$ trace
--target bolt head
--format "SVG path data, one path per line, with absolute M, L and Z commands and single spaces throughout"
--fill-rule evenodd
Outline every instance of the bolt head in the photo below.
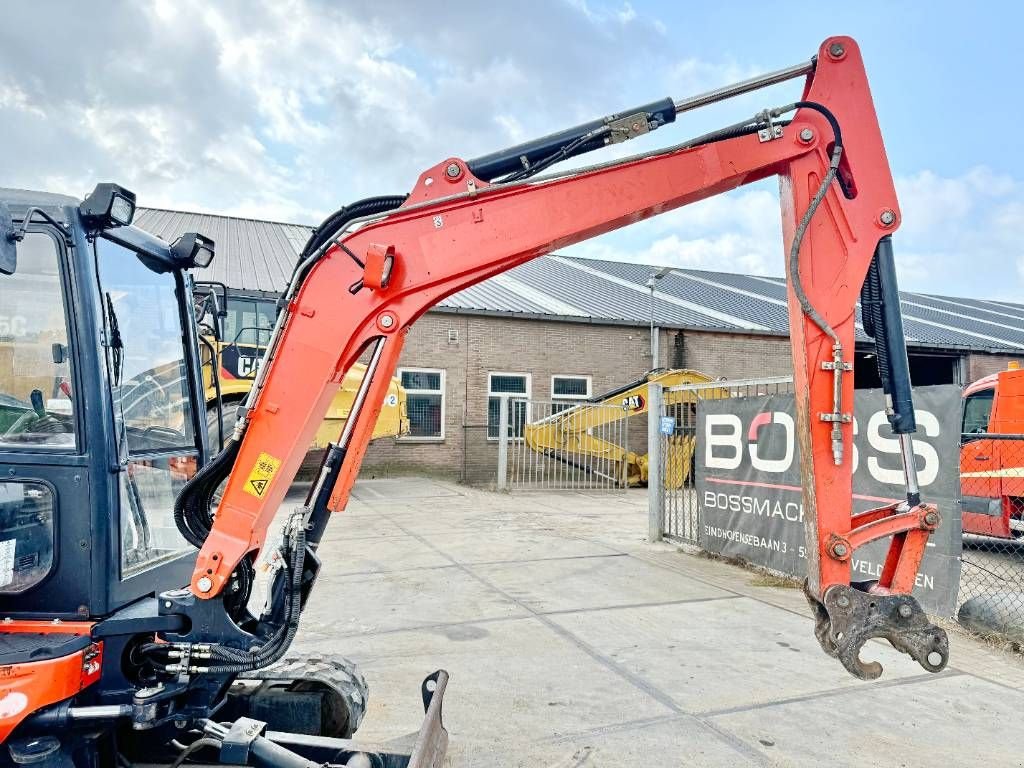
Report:
M 850 606 L 850 601 L 848 597 L 844 595 L 837 598 L 837 605 L 842 608 L 846 608 Z
M 839 58 L 845 54 L 845 47 L 840 43 L 837 42 L 830 45 L 829 50 L 829 54 L 835 58 Z
M 810 142 L 814 137 L 814 133 L 812 129 L 808 128 L 805 128 L 800 131 L 799 138 L 804 142 Z
M 937 525 L 939 521 L 939 517 L 937 513 L 933 511 L 931 511 L 925 514 L 924 520 L 926 524 L 931 525 Z
M 206 593 L 211 591 L 213 584 L 212 580 L 208 577 L 204 576 L 197 581 L 197 587 L 201 593 Z
M 457 178 L 461 174 L 461 170 L 460 166 L 456 163 L 450 163 L 446 169 L 446 173 L 449 178 Z
M 908 604 L 904 603 L 899 606 L 898 611 L 899 615 L 903 618 L 910 618 L 913 613 L 913 608 Z
M 835 543 L 832 548 L 832 553 L 837 557 L 843 557 L 847 555 L 848 550 L 846 545 L 842 543 Z
M 896 220 L 896 216 L 893 210 L 887 209 L 882 211 L 879 217 L 879 221 L 885 226 L 890 226 L 894 224 Z
M 390 315 L 385 314 L 381 316 L 380 321 L 380 325 L 385 328 L 390 328 L 394 323 L 394 318 Z

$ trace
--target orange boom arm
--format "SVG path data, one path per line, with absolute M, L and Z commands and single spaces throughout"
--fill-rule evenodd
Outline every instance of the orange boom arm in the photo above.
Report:
M 464 160 L 451 158 L 422 173 L 403 206 L 335 235 L 333 244 L 297 271 L 258 383 L 239 423 L 237 455 L 223 498 L 196 565 L 190 591 L 205 601 L 220 596 L 239 565 L 256 554 L 344 374 L 364 353 L 371 352 L 369 369 L 345 432 L 311 492 L 306 525 L 313 548 L 324 523 L 310 518 L 317 496 L 334 512 L 345 507 L 409 327 L 445 297 L 541 255 L 770 176 L 779 176 L 785 250 L 789 252 L 799 236 L 797 275 L 789 267 L 789 309 L 810 558 L 808 590 L 819 615 L 818 637 L 826 649 L 859 676 L 877 676 L 876 665 L 861 666 L 855 655 L 867 637 L 882 635 L 932 670 L 946 665 L 945 635 L 927 624 L 910 593 L 929 533 L 939 523 L 935 508 L 918 500 L 854 517 L 852 510 L 852 362 L 856 302 L 880 241 L 900 226 L 899 208 L 859 50 L 850 38 L 830 38 L 801 73 L 807 78 L 801 103 L 761 116 L 760 129 L 721 134 L 654 153 L 536 180 L 500 184 L 476 178 Z M 893 538 L 880 584 L 872 586 L 870 610 L 850 584 L 851 549 L 886 535 Z M 794 111 L 792 122 L 783 126 L 772 118 Z M 843 133 L 841 157 L 836 154 L 837 123 Z

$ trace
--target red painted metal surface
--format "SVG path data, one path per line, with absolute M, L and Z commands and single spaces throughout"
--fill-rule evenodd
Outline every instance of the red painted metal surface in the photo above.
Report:
M 1005 538 L 1014 537 L 1010 519 L 1021 520 L 1024 515 L 1024 440 L 992 440 L 983 436 L 966 441 L 962 446 L 960 453 L 961 492 L 964 497 L 993 500 L 1000 514 L 986 514 L 965 510 L 962 515 L 963 530 L 967 533 Z M 1013 368 L 981 378 L 964 389 L 963 399 L 990 390 L 994 393 L 987 432 L 999 435 L 1024 435 L 1024 370 Z
M 97 642 L 85 649 L 60 658 L 28 663 L 0 665 L 0 744 L 4 743 L 16 727 L 29 715 L 45 707 L 68 699 L 100 679 L 102 659 L 102 642 Z M 56 632 L 85 634 L 89 632 L 80 632 L 70 623 L 55 625 L 43 622 L 15 622 L 18 626 L 12 630 L 12 625 L 5 624 L 2 631 L 33 632 Z M 44 629 L 40 624 L 57 629 Z
M 345 290 L 365 275 L 337 246 L 315 265 L 292 301 L 278 352 L 272 360 L 210 535 L 199 556 L 191 587 L 202 598 L 218 594 L 238 560 L 258 549 L 344 373 L 376 338 L 385 338 L 384 352 L 363 411 L 356 417 L 349 452 L 330 501 L 333 511 L 344 509 L 406 331 L 423 313 L 451 294 L 536 257 L 653 216 L 770 176 L 779 176 L 785 252 L 789 250 L 796 226 L 828 170 L 832 136 L 828 122 L 814 110 L 799 110 L 782 138 L 761 143 L 756 134 L 623 162 L 566 177 L 517 186 L 492 186 L 472 176 L 462 159 L 450 158 L 421 174 L 404 208 L 343 238 L 346 247 L 361 258 L 390 248 L 396 257 L 388 286 L 351 295 Z M 899 208 L 859 50 L 850 38 L 831 38 L 820 49 L 817 69 L 805 86 L 804 97 L 829 107 L 842 127 L 845 148 L 841 170 L 856 196 L 848 200 L 833 183 L 805 235 L 799 269 L 809 298 L 840 336 L 848 361 L 853 362 L 855 304 L 877 242 L 899 226 Z M 828 585 L 849 583 L 849 563 L 827 556 L 826 543 L 831 534 L 847 535 L 852 529 L 852 424 L 841 425 L 848 457 L 842 466 L 834 466 L 828 424 L 819 420 L 819 413 L 832 411 L 832 374 L 820 366 L 832 356 L 831 341 L 804 316 L 790 288 L 789 302 L 801 453 L 805 464 L 805 514 L 818 539 L 810 554 L 811 587 L 819 596 Z M 246 486 L 277 462 L 272 478 L 258 495 Z M 853 411 L 853 375 L 846 375 L 843 387 L 844 410 Z M 201 577 L 210 577 L 214 587 L 205 593 L 197 588 Z M 882 210 L 896 213 L 890 226 L 879 222 Z M 844 46 L 841 57 L 828 55 L 834 43 Z M 809 141 L 798 138 L 805 128 L 813 133 Z M 460 171 L 453 177 L 445 172 L 453 163 Z M 907 568 L 918 564 L 907 551 Z

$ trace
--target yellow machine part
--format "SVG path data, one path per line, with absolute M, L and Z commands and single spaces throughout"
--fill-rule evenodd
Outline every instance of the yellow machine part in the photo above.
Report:
M 255 378 L 256 364 L 263 350 L 253 345 L 224 344 L 207 337 L 208 342 L 217 352 L 220 363 L 220 379 L 221 399 L 227 401 L 239 401 L 247 395 Z M 318 429 L 310 449 L 325 449 L 330 441 L 337 440 L 347 419 L 366 368 L 363 364 L 356 364 L 346 373 L 341 386 L 333 400 L 324 421 Z M 372 438 L 398 437 L 409 433 L 406 393 L 397 377 L 393 376 Z M 209 408 L 216 402 L 217 394 L 213 383 L 209 349 L 202 344 L 203 376 L 206 403 Z
M 648 457 L 591 434 L 594 429 L 620 420 L 647 413 L 648 385 L 653 382 L 669 387 L 686 384 L 701 384 L 713 382 L 712 378 L 700 372 L 684 369 L 660 369 L 649 373 L 641 379 L 600 396 L 578 406 L 569 408 L 544 419 L 524 426 L 524 439 L 529 448 L 538 453 L 556 458 L 561 454 L 570 454 L 574 457 L 598 459 L 611 463 L 620 482 L 633 486 L 646 484 L 648 477 Z M 664 482 L 668 488 L 681 488 L 688 477 L 695 448 L 695 435 L 680 435 L 669 438 Z M 697 395 L 692 392 L 665 392 L 665 403 L 676 406 L 689 403 L 696 407 Z M 710 396 L 716 398 L 729 396 L 724 386 L 720 391 L 715 387 Z

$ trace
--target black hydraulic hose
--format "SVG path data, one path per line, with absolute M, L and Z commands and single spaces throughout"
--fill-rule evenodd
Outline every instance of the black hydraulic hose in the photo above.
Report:
M 881 342 L 880 335 L 884 327 L 884 322 L 882 306 L 881 280 L 877 258 L 872 258 L 861 292 L 861 312 L 862 324 L 866 335 L 876 340 L 875 350 L 877 366 L 885 393 L 889 394 L 890 367 L 888 355 L 888 345 Z
M 288 650 L 297 634 L 301 609 L 301 586 L 306 546 L 305 532 L 300 528 L 290 542 L 290 561 L 288 565 L 290 580 L 286 594 L 285 618 L 284 622 L 262 647 L 255 651 L 244 651 L 216 645 L 211 651 L 213 658 L 225 664 L 211 664 L 211 670 L 219 674 L 237 674 L 263 668 L 279 660 Z
M 185 483 L 175 500 L 173 513 L 176 526 L 189 543 L 198 548 L 202 547 L 210 531 L 212 524 L 212 516 L 211 509 L 215 492 L 220 485 L 229 475 L 240 450 L 241 443 L 232 437 L 221 452 L 209 463 L 203 467 L 189 480 Z
M 328 242 L 349 222 L 360 217 L 388 211 L 398 207 L 404 203 L 408 196 L 403 194 L 398 196 L 383 196 L 367 198 L 341 208 L 328 216 L 313 232 L 299 255 L 299 264 Z
M 834 143 L 842 148 L 843 144 L 842 136 L 840 124 L 837 119 L 829 109 L 820 103 L 811 101 L 797 101 L 789 107 L 784 107 L 781 112 L 787 112 L 795 109 L 806 108 L 817 112 L 823 116 L 829 123 L 834 136 Z

